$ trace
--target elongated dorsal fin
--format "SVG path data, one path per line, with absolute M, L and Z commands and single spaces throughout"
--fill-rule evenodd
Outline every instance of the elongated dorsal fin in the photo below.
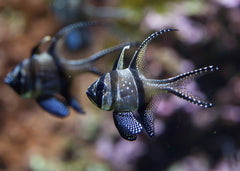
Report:
M 93 26 L 99 25 L 102 23 L 100 22 L 95 21 L 92 21 L 88 22 L 80 22 L 73 24 L 68 25 L 63 28 L 57 33 L 55 37 L 56 37 L 56 39 L 60 38 L 62 36 L 66 33 L 74 29 L 79 29 L 88 27 Z
M 74 29 L 79 29 L 88 27 L 93 26 L 99 25 L 104 23 L 103 22 L 91 21 L 89 22 L 80 22 L 73 24 L 68 25 L 61 29 L 55 36 L 56 37 L 52 37 L 52 44 L 49 49 L 50 54 L 52 54 L 53 53 L 56 46 L 57 40 L 61 38 L 64 34 L 73 30 Z
M 137 51 L 135 53 L 130 63 L 129 68 L 132 69 L 136 69 L 141 73 L 139 74 L 144 74 L 145 69 L 144 68 L 144 59 L 148 43 L 153 39 L 162 34 L 166 32 L 177 31 L 179 30 L 176 29 L 163 29 L 165 30 L 161 30 L 156 32 L 151 35 L 146 39 L 145 39 L 139 47 Z
M 58 32 L 57 33 L 55 36 L 55 37 L 46 36 L 42 39 L 40 43 L 35 46 L 32 50 L 31 55 L 38 54 L 39 52 L 39 47 L 44 43 L 51 40 L 52 42 L 52 44 L 49 49 L 50 52 L 54 50 L 52 49 L 55 49 L 56 43 L 59 38 L 60 38 L 66 33 L 74 29 L 78 29 L 85 28 L 90 26 L 94 26 L 100 24 L 99 22 L 93 21 L 91 22 L 80 22 L 73 24 L 68 25 L 63 28 Z
M 130 45 L 125 45 L 127 46 L 124 46 L 119 56 L 114 65 L 112 70 L 119 70 L 123 69 L 124 59 L 124 54 L 125 50 L 130 48 Z
M 99 75 L 103 75 L 106 71 L 97 67 L 96 64 L 97 60 L 104 58 L 104 56 L 107 56 L 113 53 L 121 51 L 124 47 L 129 45 L 131 46 L 135 46 L 138 44 L 135 42 L 129 42 L 122 44 L 106 49 L 99 52 L 87 58 L 74 60 L 65 59 L 60 56 L 59 58 L 58 58 L 61 64 L 62 65 L 73 73 L 74 73 L 73 75 L 81 73 L 85 71 L 94 73 L 95 74 Z M 117 63 L 116 61 L 115 63 Z M 116 67 L 115 68 L 116 70 Z

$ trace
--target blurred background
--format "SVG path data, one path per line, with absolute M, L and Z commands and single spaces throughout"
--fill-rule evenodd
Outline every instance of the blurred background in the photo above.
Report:
M 132 1 L 124 0 L 88 0 L 0 0 L 0 132 L 0 170 L 63 171 L 67 170 L 132 171 L 140 170 L 195 171 L 230 171 L 240 170 L 240 62 L 239 58 L 240 50 L 240 0 L 211 0 L 207 1 L 191 0 L 151 0 L 147 1 L 137 0 Z M 165 28 L 176 28 L 180 30 L 176 33 L 169 33 L 154 40 L 148 47 L 146 61 L 152 77 L 160 79 L 209 65 L 215 65 L 220 67 L 220 71 L 206 76 L 189 86 L 195 94 L 199 94 L 214 103 L 214 108 L 204 109 L 184 101 L 172 95 L 162 95 L 158 105 L 155 123 L 156 136 L 150 139 L 144 131 L 133 143 L 121 138 L 114 125 L 111 112 L 102 111 L 93 105 L 87 98 L 85 92 L 88 86 L 98 78 L 92 74 L 84 74 L 75 79 L 72 91 L 77 94 L 86 114 L 80 115 L 71 109 L 71 114 L 67 118 L 61 119 L 55 117 L 42 110 L 33 99 L 23 99 L 3 82 L 4 77 L 19 63 L 30 56 L 31 49 L 46 35 L 53 35 L 65 25 L 80 21 L 89 21 L 92 20 L 100 20 L 112 23 L 110 27 L 98 26 L 89 30 L 89 51 L 73 46 L 75 56 L 67 55 L 76 58 L 83 58 L 101 50 L 128 41 L 142 41 L 153 32 Z

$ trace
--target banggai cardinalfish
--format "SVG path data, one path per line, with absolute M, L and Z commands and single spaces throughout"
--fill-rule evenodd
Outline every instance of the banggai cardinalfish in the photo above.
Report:
M 218 70 L 220 69 L 218 67 L 210 66 L 194 70 L 171 78 L 159 80 L 146 78 L 145 74 L 144 61 L 145 54 L 148 43 L 154 38 L 166 32 L 177 31 L 176 29 L 165 29 L 154 33 L 144 40 L 136 51 L 128 67 L 124 69 L 123 67 L 124 51 L 129 48 L 129 46 L 125 46 L 122 51 L 111 72 L 107 73 L 101 77 L 89 87 L 86 93 L 90 100 L 97 106 L 103 110 L 112 110 L 115 124 L 121 136 L 125 139 L 132 141 L 137 138 L 137 134 L 141 132 L 144 127 L 151 138 L 154 134 L 154 114 L 152 100 L 154 96 L 163 93 L 171 93 L 181 98 L 197 105 L 205 107 L 205 108 L 212 107 L 212 103 L 206 102 L 184 90 L 183 87 L 186 83 L 208 73 Z M 138 121 L 133 113 L 135 110 L 139 113 L 140 119 Z
M 82 37 L 86 33 L 82 31 L 90 26 L 94 26 L 100 23 L 96 22 L 81 22 L 72 24 L 65 27 L 58 32 L 55 37 L 46 36 L 37 46 L 33 48 L 30 58 L 26 59 L 15 67 L 13 71 L 9 73 L 5 79 L 5 83 L 9 85 L 19 94 L 23 97 L 28 98 L 32 98 L 36 99 L 37 103 L 45 110 L 54 115 L 58 117 L 64 117 L 68 116 L 69 112 L 68 105 L 74 108 L 77 112 L 82 113 L 84 112 L 77 100 L 70 92 L 70 87 L 73 79 L 78 75 L 87 72 L 91 72 L 100 75 L 103 73 L 98 70 L 98 68 L 94 67 L 94 63 L 101 58 L 111 53 L 122 49 L 127 43 L 101 51 L 87 58 L 82 59 L 74 60 L 67 59 L 63 57 L 58 46 L 57 47 L 58 42 L 65 38 L 64 36 L 72 32 L 73 31 L 77 30 L 82 34 Z M 47 51 L 39 52 L 39 47 L 43 44 L 47 42 L 51 44 Z M 80 44 L 83 45 L 87 43 L 84 38 L 82 38 Z

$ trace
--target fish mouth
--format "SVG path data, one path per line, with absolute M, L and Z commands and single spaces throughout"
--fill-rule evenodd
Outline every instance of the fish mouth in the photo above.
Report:
M 98 106 L 97 101 L 96 103 L 96 99 L 94 95 L 91 90 L 87 90 L 89 91 L 86 91 L 86 93 L 91 102 L 95 105 Z

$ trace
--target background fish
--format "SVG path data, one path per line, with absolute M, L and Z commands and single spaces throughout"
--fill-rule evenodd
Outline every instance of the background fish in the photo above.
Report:
M 212 103 L 203 100 L 185 90 L 184 86 L 188 82 L 193 80 L 205 74 L 218 70 L 218 67 L 210 66 L 184 73 L 172 78 L 159 80 L 146 78 L 144 62 L 144 58 L 148 43 L 154 38 L 166 32 L 177 31 L 176 29 L 166 29 L 154 33 L 144 40 L 135 53 L 128 67 L 125 70 L 123 66 L 124 51 L 129 48 L 129 46 L 125 46 L 114 66 L 112 71 L 102 76 L 88 88 L 87 94 L 90 100 L 101 109 L 106 110 L 113 110 L 113 116 L 115 124 L 121 136 L 126 139 L 131 141 L 137 139 L 137 134 L 141 132 L 144 127 L 146 131 L 151 137 L 154 135 L 154 124 L 153 126 L 154 118 L 154 104 L 152 100 L 154 96 L 163 93 L 171 93 L 181 98 L 197 105 L 205 107 L 205 108 L 212 107 Z M 140 116 L 139 122 L 136 118 L 133 113 L 136 109 Z
M 37 46 L 33 48 L 30 59 L 26 59 L 15 67 L 13 71 L 9 73 L 5 79 L 5 83 L 9 85 L 20 95 L 25 98 L 35 98 L 40 106 L 47 111 L 52 114 L 59 117 L 64 117 L 69 114 L 69 110 L 67 106 L 72 106 L 78 113 L 84 113 L 84 112 L 77 100 L 69 93 L 69 88 L 74 77 L 85 72 L 91 72 L 95 74 L 102 75 L 102 73 L 92 64 L 97 60 L 105 56 L 108 54 L 122 49 L 126 44 L 121 45 L 101 51 L 88 58 L 76 60 L 65 59 L 62 55 L 57 45 L 61 38 L 66 35 L 65 40 L 66 46 L 71 50 L 76 50 L 79 48 L 84 46 L 89 43 L 86 33 L 86 27 L 93 26 L 100 24 L 96 22 L 81 22 L 75 24 L 69 25 L 65 27 L 57 33 L 55 37 L 46 36 Z M 51 44 L 47 51 L 40 52 L 39 47 L 46 43 L 51 43 Z M 78 30 L 77 34 L 74 30 Z M 75 44 L 71 42 L 75 40 Z

